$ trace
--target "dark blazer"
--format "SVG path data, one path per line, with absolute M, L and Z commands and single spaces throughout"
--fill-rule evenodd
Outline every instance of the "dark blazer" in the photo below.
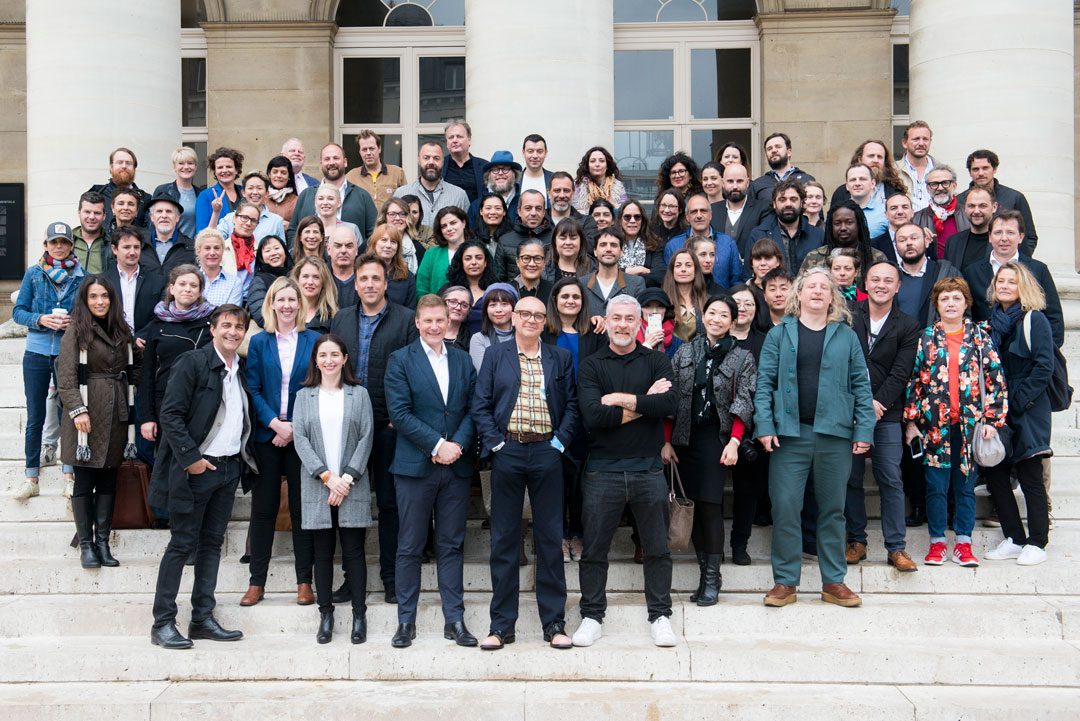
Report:
M 340 216 L 341 221 L 354 223 L 363 234 L 362 238 L 357 239 L 358 245 L 361 249 L 374 229 L 377 212 L 370 194 L 362 188 L 350 184 L 350 189 L 346 194 L 341 207 Z M 298 197 L 292 216 L 295 222 L 291 222 L 286 232 L 289 248 L 293 244 L 296 228 L 299 224 L 299 220 L 310 215 L 316 215 L 314 201 L 318 186 L 317 184 L 302 191 Z
M 488 161 L 484 158 L 475 156 L 470 153 L 477 192 L 477 197 L 481 197 L 485 192 L 485 184 L 483 176 L 483 167 Z M 447 151 L 442 170 L 442 178 L 446 180 L 449 165 L 452 161 L 451 155 Z M 476 199 L 470 198 L 470 202 Z
M 887 408 L 878 422 L 901 422 L 906 390 L 911 373 L 922 327 L 916 319 L 904 313 L 894 304 L 880 331 L 872 349 L 868 346 L 871 323 L 869 313 L 869 301 L 865 300 L 856 303 L 853 315 L 853 328 L 858 337 L 867 362 L 874 399 Z
M 195 506 L 186 468 L 202 458 L 200 446 L 207 440 L 215 426 L 215 420 L 222 405 L 222 386 L 226 368 L 213 346 L 209 345 L 186 354 L 177 360 L 171 374 L 161 411 L 161 441 L 152 475 L 148 499 L 151 505 L 177 513 L 190 513 Z M 258 473 L 251 445 L 253 420 L 251 395 L 244 369 L 244 360 L 237 355 L 234 362 L 239 363 L 237 378 L 241 385 L 245 402 L 244 423 L 241 439 L 241 455 L 249 471 Z M 248 478 L 246 471 L 242 476 L 242 483 Z
M 147 342 L 143 351 L 143 363 L 138 397 L 140 422 L 160 422 L 158 416 L 163 403 L 171 371 L 177 360 L 185 353 L 202 348 L 211 343 L 211 336 L 208 317 L 179 322 L 169 322 L 153 317 L 142 333 Z
M 368 353 L 367 382 L 365 386 L 370 396 L 375 426 L 379 428 L 389 423 L 385 397 L 384 376 L 389 357 L 395 351 L 418 339 L 419 334 L 414 321 L 414 313 L 403 306 L 388 301 L 388 307 L 373 334 Z M 359 350 L 359 328 L 360 302 L 340 309 L 331 322 L 331 332 L 341 337 L 346 344 L 350 365 L 354 370 Z
M 519 393 L 521 373 L 516 339 L 488 347 L 476 381 L 472 412 L 477 434 L 480 438 L 482 458 L 488 456 L 492 449 L 505 441 L 508 424 Z M 565 449 L 569 449 L 578 427 L 579 416 L 572 354 L 565 349 L 541 342 L 541 359 L 544 375 L 545 394 L 553 431 Z
M 964 263 L 964 259 L 968 251 L 968 246 L 972 243 L 971 236 L 972 232 L 970 226 L 962 230 L 959 230 L 947 239 L 944 258 L 962 271 L 965 269 Z M 988 252 L 989 244 L 988 239 L 982 243 L 984 253 Z
M 928 254 L 925 274 L 929 281 L 923 284 L 919 306 L 919 314 L 916 318 L 920 326 L 924 328 L 936 322 L 938 318 L 936 308 L 931 307 L 930 301 L 932 293 L 932 287 L 938 281 L 945 278 L 963 277 L 959 270 L 946 260 L 937 260 L 932 254 Z M 900 274 L 901 284 L 907 275 L 901 268 Z
M 1032 256 L 1037 245 L 1038 238 L 1029 204 L 1024 194 L 1019 191 L 1003 185 L 995 178 L 993 182 L 998 210 L 1011 209 L 1019 211 L 1024 219 L 1025 231 L 1023 240 L 1021 244 L 1021 253 Z M 958 202 L 961 208 L 965 205 L 967 193 L 975 183 L 970 183 L 969 188 L 957 196 Z
M 178 202 L 180 201 L 181 196 L 175 180 L 158 185 L 154 190 L 153 195 L 157 195 L 162 193 L 166 194 Z M 193 187 L 196 197 L 206 188 L 193 183 Z
M 443 402 L 440 389 L 423 345 L 423 340 L 419 339 L 391 354 L 387 364 L 384 386 L 389 419 L 397 432 L 396 446 L 390 471 L 397 475 L 424 477 L 436 467 L 430 457 L 440 439 L 456 443 L 462 448 L 462 456 L 450 466 L 455 475 L 461 478 L 471 478 L 474 468 L 473 456 L 475 431 L 470 411 L 476 376 L 469 354 L 450 345 L 446 345 L 449 374 L 447 401 Z
M 110 179 L 108 183 L 93 185 L 88 191 L 98 192 L 104 197 L 105 201 L 104 207 L 105 215 L 103 222 L 103 228 L 109 228 L 114 218 L 111 206 L 113 193 L 118 187 L 115 182 Z M 148 227 L 148 207 L 152 196 L 132 182 L 131 188 L 140 196 L 139 206 L 136 217 L 133 222 L 137 226 Z
M 404 279 L 389 279 L 386 292 L 387 298 L 392 302 L 414 310 L 417 302 L 416 280 L 416 276 L 413 272 L 409 271 Z
M 796 237 L 789 243 L 785 238 L 776 215 L 772 214 L 766 217 L 762 224 L 751 232 L 747 252 L 743 255 L 745 277 L 752 277 L 753 273 L 750 261 L 750 250 L 755 242 L 764 237 L 770 238 L 780 247 L 789 268 L 793 273 L 797 273 L 807 255 L 815 249 L 825 244 L 824 234 L 823 230 L 811 225 L 805 215 L 800 215 L 799 230 Z
M 144 269 L 158 272 L 167 284 L 169 274 L 174 267 L 184 264 L 197 264 L 193 240 L 182 234 L 178 230 L 174 231 L 176 237 L 173 245 L 168 251 L 163 262 L 159 260 L 154 245 L 152 227 L 144 230 L 144 237 L 140 257 L 140 265 Z
M 276 333 L 261 332 L 251 336 L 246 361 L 246 376 L 253 397 L 255 421 L 254 442 L 263 443 L 270 441 L 276 434 L 269 429 L 269 423 L 279 417 L 282 376 L 282 370 L 277 348 Z M 292 421 L 295 397 L 307 376 L 312 349 L 319 336 L 314 331 L 304 330 L 297 334 L 297 344 L 289 377 L 289 395 L 286 420 Z
M 160 272 L 141 266 L 136 281 L 133 320 L 134 327 L 133 332 L 137 335 L 146 328 L 154 318 L 154 308 L 161 299 L 165 283 L 164 278 Z M 102 274 L 112 283 L 118 294 L 123 294 L 118 268 L 114 265 Z
M 751 244 L 750 239 L 751 232 L 765 221 L 768 215 L 772 214 L 772 207 L 767 203 L 756 202 L 748 196 L 733 237 L 742 258 L 748 258 Z M 712 226 L 719 234 L 726 234 L 727 214 L 727 204 L 724 200 L 711 204 L 712 214 Z
M 885 255 L 888 260 L 894 264 L 899 262 L 895 250 L 893 242 L 893 236 L 887 231 L 883 234 L 875 237 L 871 239 L 871 246 Z
M 605 316 L 607 303 L 611 297 L 625 294 L 637 297 L 646 287 L 645 280 L 640 276 L 628 275 L 619 269 L 617 280 L 611 291 L 611 295 L 605 299 L 602 295 L 602 290 L 596 280 L 597 273 L 595 271 L 587 278 L 580 279 L 585 289 L 585 298 L 586 310 L 590 316 Z
M 1019 261 L 1031 271 L 1045 293 L 1046 305 L 1044 313 L 1052 331 L 1055 345 L 1060 348 L 1064 342 L 1065 329 L 1061 301 L 1051 273 L 1044 263 L 1020 253 Z M 992 309 L 986 299 L 986 294 L 993 280 L 993 268 L 989 260 L 990 252 L 988 247 L 986 256 L 980 261 L 969 266 L 962 273 L 968 283 L 973 297 L 972 317 L 976 322 L 989 321 Z
M 1030 316 L 1030 346 L 1023 330 L 1024 316 L 1018 321 L 1011 336 L 1004 340 L 999 351 L 1008 391 L 1007 423 L 1012 431 L 1010 458 L 1015 462 L 1050 449 L 1051 429 L 1051 406 L 1047 390 L 1054 370 L 1055 356 L 1050 340 L 1050 327 L 1046 316 L 1037 310 L 1024 314 Z
M 771 206 L 771 198 L 773 187 L 780 181 L 776 171 L 770 169 L 749 184 L 747 192 L 748 199 Z M 803 171 L 796 166 L 792 166 L 791 170 L 787 178 L 795 180 L 805 184 L 816 179 L 811 175 Z

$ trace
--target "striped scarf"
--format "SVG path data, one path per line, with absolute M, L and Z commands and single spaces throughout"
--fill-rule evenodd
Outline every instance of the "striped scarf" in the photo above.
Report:
M 46 275 L 55 285 L 60 286 L 65 284 L 70 275 L 70 271 L 74 269 L 78 264 L 78 260 L 76 256 L 72 254 L 62 260 L 57 260 L 46 251 L 40 263 L 41 267 Z
M 124 450 L 124 460 L 132 460 L 136 458 L 134 411 L 135 386 L 131 381 L 133 377 L 133 357 L 132 342 L 127 342 L 127 363 L 124 373 L 127 390 L 128 416 L 127 443 Z M 87 349 L 80 349 L 78 371 L 79 389 L 83 404 L 83 408 L 76 410 L 86 412 L 88 397 L 87 382 L 89 378 L 88 353 Z M 77 430 L 77 437 L 76 461 L 83 463 L 90 461 L 91 455 L 87 433 Z

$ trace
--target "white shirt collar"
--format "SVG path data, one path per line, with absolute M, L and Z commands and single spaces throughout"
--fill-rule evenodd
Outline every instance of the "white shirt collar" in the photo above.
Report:
M 440 343 L 438 352 L 427 343 L 421 339 L 421 343 L 427 356 L 433 360 L 438 360 L 446 357 L 447 353 L 445 345 L 445 342 Z
M 898 264 L 901 271 L 912 277 L 921 277 L 925 274 L 928 264 L 928 258 L 924 256 L 922 265 L 918 272 L 913 273 L 907 270 L 906 266 L 904 265 L 902 261 Z
M 234 355 L 233 361 L 231 367 L 219 350 L 214 345 L 214 350 L 216 354 L 222 361 L 225 365 L 228 377 L 229 376 L 235 377 L 238 366 L 238 356 Z

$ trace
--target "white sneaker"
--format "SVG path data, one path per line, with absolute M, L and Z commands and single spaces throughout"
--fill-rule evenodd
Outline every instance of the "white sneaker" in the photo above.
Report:
M 56 465 L 57 459 L 57 450 L 55 446 L 43 445 L 40 454 L 40 467 L 46 467 Z
M 588 618 L 583 618 L 582 623 L 572 636 L 572 644 L 576 647 L 589 647 L 602 637 L 602 624 L 594 619 Z
M 1021 554 L 1023 548 L 1012 541 L 1012 539 L 1007 537 L 1001 541 L 999 545 L 993 549 L 986 551 L 983 557 L 990 560 L 1005 560 L 1018 558 Z
M 70 500 L 72 498 L 74 491 L 74 477 L 66 477 L 65 482 L 63 494 L 64 497 Z
M 23 479 L 13 496 L 15 500 L 26 501 L 30 498 L 39 495 L 39 484 L 28 479 Z
M 1024 546 L 1017 560 L 1017 565 L 1030 566 L 1037 565 L 1046 561 L 1048 556 L 1045 550 L 1036 546 L 1028 544 Z
M 677 639 L 671 625 L 669 618 L 665 616 L 660 616 L 650 624 L 651 628 L 651 634 L 655 645 L 659 647 L 674 647 L 677 643 Z
M 976 497 L 989 497 L 990 495 L 988 488 L 986 483 L 981 483 L 974 486 L 973 492 Z

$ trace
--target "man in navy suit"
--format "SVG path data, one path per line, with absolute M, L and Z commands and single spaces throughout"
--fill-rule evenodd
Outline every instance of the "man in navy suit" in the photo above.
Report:
M 473 463 L 472 445 L 475 432 L 470 409 L 476 374 L 468 353 L 443 343 L 449 316 L 445 300 L 429 293 L 418 300 L 415 319 L 420 338 L 390 355 L 384 381 L 387 409 L 396 433 L 396 448 L 390 469 L 395 478 L 399 525 L 395 578 L 398 602 L 398 628 L 391 642 L 395 648 L 409 647 L 416 634 L 416 608 L 420 590 L 421 556 L 426 540 L 430 518 L 434 508 L 439 587 L 445 623 L 444 637 L 462 646 L 477 646 L 477 640 L 464 625 L 463 548 Z
M 515 338 L 488 348 L 478 375 L 473 402 L 473 416 L 483 455 L 492 455 L 491 542 L 490 566 L 493 590 L 489 636 L 480 644 L 483 650 L 496 650 L 515 640 L 519 587 L 519 549 L 524 493 L 528 490 L 533 512 L 533 527 L 536 550 L 536 597 L 545 640 L 557 648 L 570 648 L 570 640 L 565 631 L 566 588 L 562 556 L 563 454 L 570 445 L 577 427 L 578 415 L 573 359 L 568 350 L 539 341 L 546 319 L 545 305 L 536 297 L 524 297 L 516 303 L 513 319 Z

